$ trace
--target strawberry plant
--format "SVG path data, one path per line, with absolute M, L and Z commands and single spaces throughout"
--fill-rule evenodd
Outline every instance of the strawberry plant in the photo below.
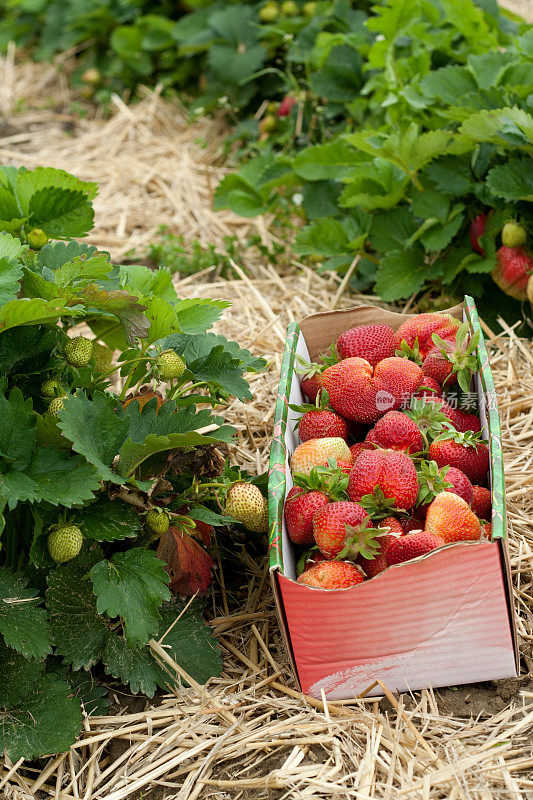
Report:
M 168 653 L 200 683 L 219 673 L 222 660 L 209 629 L 203 623 L 199 599 L 184 610 L 183 596 L 205 592 L 211 580 L 213 528 L 232 521 L 224 512 L 225 498 L 233 483 L 248 485 L 236 469 L 223 466 L 234 431 L 217 412 L 233 395 L 244 401 L 252 396 L 243 373 L 264 367 L 264 362 L 210 329 L 229 304 L 218 300 L 178 298 L 167 269 L 114 265 L 107 254 L 78 241 L 49 241 L 37 251 L 28 247 L 28 231 L 38 225 L 49 239 L 78 237 L 90 230 L 95 186 L 53 169 L 21 170 L 0 168 L 2 215 L 0 239 L 0 684 L 0 747 L 14 761 L 63 750 L 74 741 L 82 725 L 81 700 L 88 711 L 105 708 L 105 698 L 90 672 L 105 673 L 149 697 L 175 680 L 154 655 L 149 641 L 162 639 Z

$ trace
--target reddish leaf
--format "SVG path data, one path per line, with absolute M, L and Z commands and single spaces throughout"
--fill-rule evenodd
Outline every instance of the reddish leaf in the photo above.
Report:
M 210 584 L 213 561 L 210 555 L 186 532 L 171 527 L 161 538 L 157 551 L 158 555 L 167 565 L 167 570 L 170 576 L 170 588 L 173 593 L 182 596 L 190 596 L 197 592 L 204 593 Z M 205 543 L 206 532 L 201 533 L 197 528 L 201 523 L 196 522 L 197 530 Z

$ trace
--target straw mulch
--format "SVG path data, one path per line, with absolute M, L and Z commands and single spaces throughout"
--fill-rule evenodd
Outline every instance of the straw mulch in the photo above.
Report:
M 245 599 L 237 610 L 224 608 L 225 594 L 209 620 L 224 653 L 224 674 L 204 687 L 175 688 L 155 700 L 126 700 L 115 685 L 110 689 L 117 706 L 114 716 L 86 718 L 84 733 L 68 753 L 36 764 L 6 762 L 0 772 L 0 797 L 17 800 L 39 797 L 60 800 L 197 799 L 314 798 L 446 798 L 472 800 L 524 800 L 533 797 L 533 681 L 529 678 L 393 696 L 383 683 L 383 698 L 331 703 L 304 698 L 297 690 L 283 650 L 268 584 L 267 564 L 241 553 Z M 8 59 L 0 63 L 0 106 L 5 116 L 0 132 L 0 161 L 21 164 L 54 164 L 101 184 L 94 241 L 111 250 L 115 258 L 151 238 L 159 223 L 167 223 L 174 232 L 216 243 L 229 231 L 245 239 L 254 225 L 268 242 L 267 222 L 252 222 L 209 211 L 210 192 L 223 171 L 215 149 L 198 151 L 194 143 L 200 132 L 213 139 L 220 123 L 204 121 L 187 129 L 179 111 L 153 95 L 129 110 L 117 100 L 114 118 L 77 121 L 68 110 L 68 89 L 49 67 L 15 66 Z M 218 329 L 268 359 L 268 373 L 251 377 L 254 402 L 231 404 L 227 415 L 240 432 L 234 458 L 251 471 L 263 471 L 267 464 L 275 392 L 286 323 L 313 312 L 365 301 L 341 294 L 335 278 L 321 278 L 296 263 L 282 278 L 268 265 L 255 260 L 246 275 L 236 267 L 233 281 L 214 280 L 210 271 L 177 283 L 180 295 L 221 297 L 234 302 Z M 532 555 L 533 551 L 531 475 L 533 444 L 533 347 L 507 330 L 491 336 L 491 351 L 501 407 L 508 487 L 511 556 L 524 672 L 533 673 Z M 54 94 L 55 109 L 37 108 L 36 95 Z M 169 664 L 179 679 L 188 680 L 178 664 Z M 21 97 L 28 98 L 20 111 L 13 111 Z M 154 642 L 153 647 L 164 658 L 166 652 Z

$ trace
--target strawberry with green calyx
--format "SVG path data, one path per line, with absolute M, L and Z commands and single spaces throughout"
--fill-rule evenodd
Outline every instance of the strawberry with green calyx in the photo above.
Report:
M 319 392 L 323 388 L 322 379 L 322 374 L 327 367 L 339 362 L 339 357 L 334 345 L 332 343 L 329 354 L 321 354 L 321 363 L 309 362 L 305 360 L 302 356 L 297 355 L 296 360 L 295 372 L 300 376 L 300 386 L 302 391 L 311 403 L 314 403 Z
M 463 323 L 457 331 L 455 343 L 452 343 L 450 339 L 443 339 L 434 333 L 432 337 L 435 347 L 427 353 L 422 364 L 422 370 L 425 376 L 435 379 L 441 386 L 449 386 L 457 382 L 463 391 L 469 391 L 472 377 L 478 370 L 478 361 L 476 351 L 479 344 L 480 332 L 478 331 L 469 338 L 469 330 L 468 323 Z
M 71 560 L 79 554 L 83 544 L 83 536 L 81 530 L 75 525 L 65 523 L 54 526 L 48 536 L 47 543 L 49 552 L 54 561 L 61 563 Z
M 347 422 L 329 407 L 329 398 L 327 392 L 322 389 L 317 395 L 314 405 L 305 403 L 300 405 L 290 404 L 289 408 L 302 414 L 295 424 L 295 430 L 299 431 L 300 440 L 304 442 L 310 439 L 329 437 L 338 437 L 348 440 L 350 433 Z
M 305 571 L 298 577 L 297 582 L 310 587 L 328 590 L 342 589 L 357 585 L 364 581 L 364 577 L 359 568 L 347 561 L 327 560 L 314 566 L 310 569 Z
M 28 234 L 28 243 L 30 247 L 34 250 L 40 250 L 47 244 L 48 240 L 48 236 L 43 230 L 38 228 L 33 228 Z
M 398 451 L 377 449 L 373 451 L 363 452 L 356 460 L 350 474 L 348 489 L 348 495 L 352 501 L 359 502 L 373 515 L 380 514 L 387 516 L 396 510 L 408 511 L 414 507 L 418 494 L 418 480 L 416 470 L 413 462 L 407 454 Z
M 169 529 L 170 523 L 169 515 L 162 509 L 155 507 L 147 511 L 145 515 L 145 520 L 147 525 L 151 531 L 158 535 L 162 535 Z
M 365 558 L 362 554 L 358 557 L 356 563 L 361 567 L 367 578 L 372 578 L 384 571 L 387 567 L 386 554 L 390 545 L 400 536 L 404 534 L 399 521 L 393 517 L 387 517 L 381 521 L 380 526 L 383 533 L 376 537 L 375 542 L 379 549 L 372 558 Z
M 412 397 L 416 399 L 424 399 L 441 398 L 442 394 L 442 386 L 434 379 L 424 375 L 423 384 L 417 392 Z
M 50 401 L 47 411 L 47 414 L 54 418 L 59 418 L 59 414 L 64 408 L 64 400 L 67 395 L 56 397 Z
M 417 354 L 417 358 L 424 359 L 428 352 L 435 346 L 431 336 L 435 333 L 444 339 L 455 338 L 457 330 L 460 324 L 459 320 L 449 314 L 435 313 L 429 312 L 412 316 L 395 331 L 395 348 L 404 351 L 402 344 L 404 340 L 407 347 Z
M 92 356 L 94 344 L 92 340 L 82 336 L 78 336 L 67 341 L 63 348 L 63 352 L 65 359 L 69 365 L 77 369 L 88 366 Z
M 429 446 L 429 442 L 437 436 L 448 430 L 455 430 L 455 410 L 450 406 L 441 398 L 430 399 L 416 398 L 411 398 L 410 408 L 404 412 L 414 422 L 421 433 L 426 443 L 426 447 Z
M 66 390 L 58 378 L 48 378 L 41 386 L 41 394 L 44 400 L 48 402 L 55 398 L 66 396 Z
M 525 243 L 527 236 L 525 228 L 515 220 L 510 220 L 504 224 L 501 236 L 503 246 L 509 248 L 519 247 Z
M 155 362 L 154 373 L 159 380 L 166 381 L 178 379 L 183 375 L 187 367 L 185 362 L 174 350 L 168 350 L 161 353 Z
M 292 475 L 294 486 L 305 491 L 319 491 L 325 493 L 330 500 L 347 500 L 348 475 L 337 465 L 334 459 L 330 459 L 328 466 L 319 466 L 311 469 L 310 473 L 295 473 Z
M 454 493 L 461 497 L 470 504 L 473 498 L 473 488 L 469 479 L 461 470 L 447 465 L 440 468 L 435 461 L 422 461 L 418 467 L 419 485 L 418 506 L 427 506 L 439 494 L 445 491 Z
M 450 465 L 460 470 L 469 478 L 472 483 L 480 484 L 485 481 L 489 466 L 489 451 L 486 441 L 481 438 L 481 434 L 469 432 L 464 433 L 450 430 L 442 433 L 434 439 L 429 448 L 429 458 L 437 462 L 439 467 Z
M 379 549 L 373 541 L 377 535 L 384 532 L 374 527 L 368 513 L 360 504 L 348 501 L 337 501 L 329 504 L 317 510 L 313 517 L 313 532 L 315 541 L 320 551 L 329 558 L 344 558 L 355 559 L 359 553 L 370 559 Z
M 267 502 L 260 490 L 256 485 L 242 481 L 237 481 L 231 485 L 227 493 L 225 508 L 225 514 L 231 517 L 241 524 L 248 530 L 255 532 L 266 532 L 268 527 L 268 513 Z
M 496 255 L 497 263 L 491 274 L 494 281 L 504 293 L 521 301 L 528 299 L 528 283 L 530 276 L 533 272 L 533 260 L 530 254 L 523 247 L 509 247 L 501 246 Z
M 287 532 L 292 542 L 299 545 L 311 545 L 314 541 L 312 520 L 317 510 L 329 504 L 330 500 L 326 494 L 318 490 L 306 490 L 294 485 L 287 495 L 284 510 L 284 514 Z

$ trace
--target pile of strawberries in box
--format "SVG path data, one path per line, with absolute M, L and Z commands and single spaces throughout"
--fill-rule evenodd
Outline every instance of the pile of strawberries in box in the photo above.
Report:
M 295 449 L 290 464 L 294 485 L 287 495 L 284 512 L 288 536 L 302 551 L 298 563 L 299 583 L 322 589 L 347 588 L 372 578 L 391 566 L 424 555 L 437 548 L 460 541 L 490 539 L 491 496 L 488 481 L 489 449 L 481 437 L 480 417 L 474 412 L 478 394 L 471 389 L 472 376 L 477 370 L 478 334 L 469 338 L 468 325 L 447 314 L 421 314 L 410 318 L 395 331 L 383 324 L 364 325 L 344 331 L 321 364 L 300 364 L 301 388 L 310 403 L 290 408 L 301 413 L 297 424 L 301 443 Z

